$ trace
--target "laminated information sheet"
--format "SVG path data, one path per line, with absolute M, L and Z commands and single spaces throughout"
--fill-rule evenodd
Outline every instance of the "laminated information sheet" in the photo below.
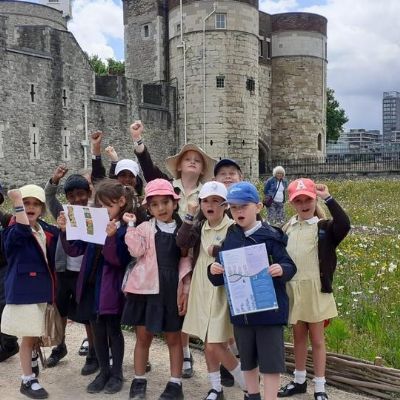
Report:
M 269 266 L 268 256 L 265 244 L 261 243 L 256 245 L 238 248 L 221 252 L 221 260 L 224 267 L 224 274 L 225 286 L 227 290 L 228 299 L 232 315 L 237 315 L 257 312 L 274 309 L 278 308 L 277 300 L 272 278 L 267 269 Z
M 63 205 L 67 221 L 66 232 L 66 236 L 67 240 L 81 240 L 87 242 L 99 244 L 104 244 L 106 237 L 106 228 L 109 221 L 109 216 L 106 208 L 98 208 L 82 206 Z

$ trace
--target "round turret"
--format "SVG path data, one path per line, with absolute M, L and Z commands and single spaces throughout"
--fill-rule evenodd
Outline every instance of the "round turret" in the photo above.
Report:
M 9 18 L 8 25 L 9 27 L 23 25 L 35 25 L 48 26 L 56 29 L 67 30 L 67 22 L 63 17 L 62 12 L 50 7 L 38 4 L 28 2 L 8 0 L 2 0 L 0 3 L 0 14 L 5 15 Z
M 253 0 L 241 1 L 228 0 L 215 2 L 211 0 L 194 1 L 190 0 L 183 1 L 183 14 L 180 13 L 179 0 L 169 0 L 169 42 L 170 82 L 176 82 L 178 88 L 180 145 L 186 140 L 199 145 L 209 154 L 217 159 L 229 157 L 235 159 L 242 167 L 246 177 L 250 179 L 258 176 L 258 130 L 259 108 L 258 72 L 259 44 L 259 20 L 258 1 Z
M 271 15 L 272 31 L 272 101 L 272 155 L 274 159 L 300 158 L 320 156 L 325 155 L 326 129 L 326 76 L 327 54 L 327 20 L 320 15 L 307 13 L 287 13 Z

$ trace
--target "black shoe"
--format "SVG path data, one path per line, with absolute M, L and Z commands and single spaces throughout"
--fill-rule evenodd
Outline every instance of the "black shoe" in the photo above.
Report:
M 18 343 L 16 341 L 14 346 L 1 346 L 0 344 L 0 362 L 2 362 L 13 356 L 18 353 L 19 349 Z
M 164 391 L 160 396 L 158 400 L 183 400 L 184 398 L 182 389 L 182 385 L 177 383 L 172 382 L 168 382 Z
M 44 399 L 48 398 L 48 392 L 43 388 L 42 388 L 35 390 L 32 389 L 32 384 L 37 383 L 38 383 L 38 379 L 31 379 L 31 380 L 25 383 L 21 382 L 20 392 L 26 396 L 33 399 Z
M 31 365 L 32 369 L 32 373 L 34 373 L 36 378 L 38 377 L 40 372 L 39 368 L 39 364 L 38 357 L 39 359 L 38 352 L 35 350 L 33 350 L 32 353 Z
M 102 391 L 105 387 L 110 377 L 110 373 L 106 373 L 100 372 L 92 382 L 87 386 L 86 391 L 89 393 L 98 393 Z
M 46 366 L 50 368 L 56 366 L 62 358 L 64 358 L 67 354 L 67 349 L 65 344 L 61 344 L 52 349 L 52 350 L 51 354 L 47 360 L 46 365 Z
M 307 384 L 306 380 L 303 384 L 296 383 L 292 380 L 290 383 L 281 388 L 278 392 L 278 398 L 289 397 L 296 394 L 306 393 L 307 389 Z
M 226 387 L 230 387 L 234 386 L 234 378 L 230 372 L 221 364 L 220 366 L 221 384 Z
M 85 363 L 81 370 L 81 375 L 88 376 L 86 375 L 90 375 L 96 372 L 99 368 L 99 364 L 96 356 L 94 355 L 87 355 Z
M 144 399 L 146 398 L 147 380 L 145 379 L 138 379 L 134 378 L 131 384 L 129 395 L 129 399 Z
M 314 399 L 317 400 L 324 400 L 328 399 L 328 397 L 326 393 L 324 392 L 315 392 L 314 395 Z
M 211 397 L 215 400 L 223 400 L 225 399 L 223 394 L 223 390 L 219 391 L 218 391 L 214 389 L 210 389 L 208 393 L 204 400 L 208 400 L 210 395 L 215 393 L 216 397 L 215 396 Z
M 113 394 L 117 393 L 122 390 L 123 384 L 123 380 L 122 376 L 111 376 L 109 380 L 107 382 L 104 388 L 104 393 L 109 394 Z
M 194 361 L 191 353 L 189 358 L 184 358 L 183 361 L 185 362 L 189 362 L 190 364 L 189 368 L 183 369 L 182 370 L 182 378 L 186 378 L 184 379 L 191 378 L 194 374 L 193 367 Z
M 85 338 L 82 342 L 80 347 L 78 353 L 80 356 L 88 356 L 89 354 L 89 343 L 88 338 Z
M 152 367 L 151 363 L 148 361 L 147 362 L 145 372 L 147 373 L 151 371 Z

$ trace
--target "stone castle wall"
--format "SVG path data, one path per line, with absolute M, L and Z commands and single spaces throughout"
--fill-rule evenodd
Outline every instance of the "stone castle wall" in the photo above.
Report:
M 90 163 L 90 153 L 85 135 L 97 129 L 105 130 L 103 147 L 112 144 L 121 158 L 133 158 L 133 149 L 128 130 L 129 124 L 136 119 L 142 119 L 145 125 L 144 140 L 155 161 L 162 167 L 166 157 L 177 152 L 184 142 L 183 50 L 180 33 L 182 28 L 186 50 L 186 71 L 187 141 L 198 144 L 216 159 L 227 157 L 238 160 L 247 179 L 257 179 L 259 170 L 259 155 L 262 162 L 283 157 L 298 158 L 325 154 L 326 19 L 315 14 L 297 13 L 270 15 L 258 11 L 255 0 L 183 1 L 183 27 L 177 0 L 123 0 L 124 14 L 126 62 L 126 77 L 95 77 L 86 57 L 71 33 L 67 31 L 60 12 L 37 4 L 10 1 L 0 2 L 0 163 L 0 180 L 10 187 L 29 182 L 44 183 L 56 165 L 64 161 L 73 173 Z M 203 39 L 203 19 L 215 8 L 216 13 L 226 13 L 227 29 L 216 29 L 214 13 L 207 20 L 205 26 L 205 43 Z M 205 57 L 206 102 L 203 102 L 203 53 Z M 224 78 L 224 87 L 217 87 L 217 78 Z

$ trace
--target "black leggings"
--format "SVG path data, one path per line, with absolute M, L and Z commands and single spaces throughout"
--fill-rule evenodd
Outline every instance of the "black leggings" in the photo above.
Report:
M 122 367 L 124 352 L 124 338 L 122 333 L 120 320 L 122 316 L 118 315 L 101 315 L 95 320 L 90 322 L 93 330 L 95 350 L 99 363 L 101 372 L 117 376 L 122 378 Z M 110 369 L 109 350 L 109 345 L 110 345 L 113 361 L 112 367 Z

